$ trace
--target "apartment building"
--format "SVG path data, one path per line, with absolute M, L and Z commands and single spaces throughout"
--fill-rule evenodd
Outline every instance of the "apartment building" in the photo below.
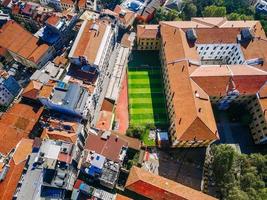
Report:
M 94 125 L 96 124 L 98 118 L 98 114 L 100 110 L 106 89 L 109 74 L 108 71 L 110 71 L 109 66 L 109 61 L 111 53 L 114 47 L 115 41 L 115 34 L 117 31 L 117 27 L 113 22 L 106 18 L 101 18 L 97 20 L 85 20 L 82 25 L 70 52 L 68 57 L 69 57 L 71 64 L 69 72 L 69 75 L 83 81 L 83 82 L 94 86 L 94 90 L 90 96 L 88 105 L 89 109 L 88 116 L 89 121 Z
M 27 165 L 25 165 L 24 170 L 16 191 L 12 199 L 54 199 L 52 198 L 61 199 L 70 199 L 71 193 L 73 189 L 74 184 L 77 177 L 77 162 L 81 153 L 74 144 L 62 141 L 55 141 L 46 139 L 37 146 L 35 146 L 34 151 L 30 155 L 28 159 Z M 30 183 L 39 183 L 37 184 L 28 184 Z
M 60 11 L 61 9 L 62 11 L 61 4 L 61 0 L 40 0 L 40 4 L 44 6 L 51 6 L 55 8 L 55 9 Z
M 49 6 L 49 5 L 53 7 L 57 10 L 59 11 L 66 10 L 70 9 L 75 8 L 76 5 L 79 9 L 80 10 L 85 10 L 87 3 L 87 1 L 85 0 L 40 0 L 40 4 L 44 6 Z
M 55 9 L 51 8 L 44 7 L 39 4 L 31 2 L 19 2 L 21 1 L 13 3 L 12 4 L 11 12 L 14 19 L 19 22 L 23 22 L 27 27 L 31 27 L 32 32 L 35 32 L 43 26 L 47 18 L 51 15 L 54 10 Z
M 266 142 L 265 127 L 264 103 L 265 101 L 264 88 L 267 78 L 266 74 L 267 66 L 265 62 L 266 58 L 266 54 L 264 50 L 267 46 L 266 37 L 263 29 L 259 21 L 228 21 L 224 18 L 192 18 L 191 21 L 173 22 L 161 22 L 160 27 L 161 45 L 160 52 L 167 106 L 170 122 L 169 132 L 174 146 L 179 147 L 193 147 L 206 146 L 214 141 L 219 139 L 217 128 L 212 109 L 212 104 L 216 105 L 219 109 L 224 110 L 228 109 L 233 102 L 237 103 L 241 103 L 247 106 L 254 118 L 250 125 L 253 138 L 256 144 Z
M 49 46 L 53 46 L 56 50 L 60 50 L 64 45 L 67 45 L 72 38 L 73 34 L 72 30 L 76 23 L 79 17 L 80 16 L 76 14 L 70 15 L 59 16 L 55 14 L 54 14 L 47 19 L 44 27 L 41 28 L 35 35 L 36 35 L 44 42 Z
M 6 76 L 2 73 L 1 75 L 0 73 L 0 105 L 5 106 L 9 106 L 17 95 L 18 95 L 21 89 L 21 87 L 18 83 L 13 76 Z
M 137 49 L 140 50 L 159 50 L 160 48 L 160 41 L 159 26 L 157 25 L 139 25 L 137 28 Z

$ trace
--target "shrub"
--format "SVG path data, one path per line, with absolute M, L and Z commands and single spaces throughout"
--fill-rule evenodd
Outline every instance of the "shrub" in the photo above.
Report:
M 144 128 L 140 126 L 131 126 L 127 129 L 126 134 L 127 136 L 136 138 L 140 139 L 143 132 L 144 132 Z

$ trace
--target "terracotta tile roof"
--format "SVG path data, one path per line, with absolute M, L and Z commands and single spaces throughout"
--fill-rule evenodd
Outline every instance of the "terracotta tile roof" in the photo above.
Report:
M 128 143 L 128 147 L 136 150 L 140 150 L 141 146 L 141 141 L 135 138 L 130 137 L 124 134 L 119 133 L 114 131 L 112 131 L 112 134 L 121 138 L 127 142 Z
M 72 143 L 76 143 L 77 138 L 77 134 L 75 133 L 68 133 L 64 131 L 56 131 L 58 130 L 49 131 L 49 129 L 47 128 L 45 128 L 42 133 L 41 138 L 46 139 L 50 139 L 64 141 Z
M 167 71 L 169 79 L 171 93 L 174 93 L 173 102 L 175 113 L 176 135 L 177 139 L 192 140 L 196 139 L 201 140 L 211 140 L 218 139 L 217 130 L 216 125 L 208 95 L 202 91 L 202 89 L 196 85 L 189 78 L 190 74 L 197 68 L 192 65 L 190 67 L 188 61 L 181 61 L 167 66 Z M 184 58 L 188 56 L 195 60 L 199 60 L 199 56 L 194 48 L 190 47 L 186 40 L 185 34 L 182 30 L 178 29 L 174 32 L 174 27 L 163 24 L 161 28 L 162 43 L 165 44 L 164 52 L 167 63 L 175 60 Z M 197 98 L 194 91 L 204 94 L 205 98 Z M 193 128 L 200 125 L 197 130 Z
M 134 200 L 130 198 L 120 194 L 118 194 L 117 193 L 116 198 L 115 200 Z
M 57 120 L 50 120 L 49 122 L 48 120 L 49 126 L 50 127 L 44 129 L 42 133 L 41 138 L 46 139 L 51 139 L 64 141 L 72 143 L 76 143 L 78 136 L 78 123 L 76 122 L 69 122 L 65 121 L 61 122 Z M 70 127 L 70 129 L 66 130 L 63 129 L 63 127 L 66 126 Z
M 118 16 L 120 21 L 127 27 L 131 26 L 133 23 L 136 17 L 136 14 L 133 12 L 127 9 L 122 8 L 120 5 L 116 5 L 115 9 L 114 10 L 114 11 L 117 15 Z M 123 11 L 123 15 L 122 13 Z
M 127 33 L 125 33 L 122 38 L 121 41 L 121 46 L 124 47 L 131 48 L 132 44 L 131 40 L 129 38 L 130 35 Z
M 155 200 L 160 200 L 164 199 L 173 200 L 181 199 L 194 200 L 213 200 L 217 199 L 213 197 L 196 190 L 173 181 L 165 178 L 146 171 L 142 169 L 135 166 L 131 168 L 129 176 L 125 186 L 128 189 L 146 197 Z
M 53 63 L 57 66 L 63 66 L 61 65 L 66 66 L 68 63 L 68 59 L 62 56 L 58 56 L 54 59 Z
M 78 34 L 76 38 L 70 53 L 69 56 L 70 57 L 78 58 L 80 56 L 84 56 L 86 57 L 90 64 L 94 63 L 101 43 L 105 32 L 108 25 L 108 21 L 104 20 L 99 20 L 95 22 L 92 20 L 85 20 L 82 25 Z M 94 23 L 97 27 L 98 25 L 98 30 L 92 30 Z
M 13 196 L 16 190 L 18 182 L 19 182 L 21 176 L 26 162 L 27 156 L 31 154 L 32 150 L 32 148 L 33 140 L 26 139 L 22 139 L 18 144 L 15 151 L 14 155 L 9 164 L 11 166 L 10 167 L 7 174 L 5 178 L 0 184 L 0 200 L 12 199 Z
M 60 3 L 63 4 L 73 5 L 74 4 L 73 0 L 60 0 Z
M 46 54 L 47 50 L 48 50 L 49 46 L 45 44 L 39 45 L 38 43 L 38 39 L 14 21 L 10 20 L 4 25 L 0 31 L 0 45 L 1 47 L 9 50 L 23 57 L 36 63 L 40 60 L 43 55 Z M 16 42 L 19 41 L 21 42 Z
M 267 39 L 265 38 L 257 38 L 248 44 L 244 46 L 241 46 L 242 51 L 244 56 L 246 60 L 252 59 L 259 58 L 263 59 L 263 65 L 257 65 L 257 68 L 267 71 L 267 53 L 265 50 L 267 47 Z
M 22 95 L 23 97 L 35 100 L 37 99 L 40 91 L 43 85 L 43 84 L 37 81 L 33 80 L 26 86 L 27 87 L 23 90 Z
M 72 159 L 71 155 L 63 153 L 59 153 L 58 158 L 57 157 L 58 161 L 64 162 L 70 164 L 72 160 Z
M 260 88 L 259 93 L 258 93 L 260 98 L 266 98 L 267 96 L 267 83 L 266 83 Z
M 154 39 L 158 37 L 159 36 L 158 33 L 158 27 L 160 26 L 156 25 L 138 25 L 137 28 L 137 38 L 143 39 L 148 38 L 152 38 Z
M 13 160 L 11 160 L 10 164 L 10 168 L 6 176 L 4 181 L 0 183 L 0 200 L 12 199 L 17 187 L 17 185 L 19 181 L 25 165 L 26 161 L 21 162 L 20 164 L 16 165 L 15 164 Z
M 28 136 L 31 131 L 38 120 L 43 110 L 43 108 L 29 106 L 29 105 L 18 103 L 19 104 L 15 104 L 4 114 L 3 114 L 0 120 L 0 140 L 1 144 L 0 148 L 0 152 L 7 154 L 10 150 L 16 146 L 19 141 L 23 138 L 28 138 Z M 24 114 L 27 113 L 27 115 Z
M 60 20 L 61 20 L 59 16 L 55 15 L 50 16 L 47 20 L 46 23 L 52 26 L 56 26 Z
M 267 79 L 267 72 L 263 71 L 251 66 L 243 65 L 220 66 L 216 66 L 210 65 L 212 66 L 204 66 L 197 69 L 190 75 L 191 79 L 196 83 L 210 96 L 225 96 L 229 90 L 229 85 L 233 83 L 235 87 L 239 92 L 241 94 L 248 95 L 252 95 L 257 93 L 262 86 L 263 86 Z
M 163 51 L 167 67 L 166 71 L 168 76 L 170 88 L 170 92 L 173 96 L 172 102 L 174 107 L 175 114 L 174 118 L 177 140 L 191 140 L 195 139 L 204 140 L 211 140 L 218 139 L 217 130 L 210 101 L 209 96 L 218 96 L 225 95 L 229 89 L 234 87 L 239 90 L 241 94 L 255 94 L 263 85 L 267 79 L 265 71 L 267 71 L 267 53 L 263 50 L 267 48 L 267 40 L 260 23 L 257 21 L 228 21 L 223 18 L 193 18 L 192 21 L 160 22 L 160 32 L 164 51 Z M 200 57 L 197 52 L 195 45 L 188 42 L 186 36 L 186 30 L 193 27 L 196 31 L 197 37 L 196 43 L 206 44 L 219 43 L 237 43 L 237 36 L 243 27 L 248 27 L 252 29 L 256 38 L 247 44 L 241 44 L 241 49 L 246 60 L 258 58 L 262 58 L 264 62 L 262 66 L 236 66 L 230 67 L 222 66 L 221 68 L 214 66 L 197 66 L 192 63 L 200 63 Z
M 106 98 L 104 98 L 104 100 L 102 104 L 101 110 L 112 112 L 114 107 L 114 104 L 115 102 Z
M 29 154 L 31 154 L 33 145 L 33 140 L 31 139 L 27 139 L 23 138 L 18 144 L 18 146 L 15 151 L 13 155 L 13 159 L 15 164 L 17 165 L 26 160 Z
M 28 59 L 35 63 L 38 63 L 42 56 L 48 51 L 49 47 L 49 46 L 45 44 L 41 44 L 38 48 L 34 50 L 32 54 L 28 57 Z
M 55 85 L 55 82 L 51 81 L 50 80 L 47 84 L 43 85 L 40 91 L 39 92 L 38 98 L 39 97 L 49 98 L 52 92 Z
M 237 39 L 237 35 L 240 34 L 241 29 L 239 28 L 201 28 L 197 29 L 194 30 L 196 30 L 197 38 L 196 43 L 198 44 L 202 44 L 221 43 L 236 43 Z M 184 30 L 186 30 L 185 28 Z M 208 34 L 208 38 L 207 36 Z M 221 37 L 218 37 L 219 36 Z
M 98 119 L 96 126 L 97 129 L 105 131 L 108 130 L 112 129 L 111 128 L 113 116 L 113 113 L 109 111 L 105 111 L 103 110 L 101 111 L 100 111 Z
M 90 133 L 86 140 L 86 143 L 84 149 L 87 149 L 95 152 L 104 156 L 108 159 L 116 162 L 120 162 L 119 157 L 121 150 L 123 146 L 127 147 L 128 146 L 127 142 L 120 138 L 113 135 L 110 135 L 109 139 L 106 140 L 101 138 L 101 136 L 94 135 Z

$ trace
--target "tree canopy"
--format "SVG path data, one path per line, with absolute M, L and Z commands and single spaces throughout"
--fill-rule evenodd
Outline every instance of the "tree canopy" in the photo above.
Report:
M 205 7 L 204 11 L 203 12 L 203 16 L 206 17 L 225 17 L 226 15 L 226 8 L 223 6 L 218 6 L 213 5 Z
M 260 200 L 267 199 L 267 156 L 260 154 L 253 154 L 249 155 L 237 153 L 231 146 L 227 145 L 217 145 L 213 146 L 211 151 L 213 156 L 213 160 L 211 164 L 214 177 L 217 185 L 220 190 L 221 195 L 223 199 L 227 199 L 231 200 L 238 199 L 246 200 L 251 199 Z
M 175 10 L 169 10 L 171 11 L 166 10 L 161 7 L 156 11 L 156 13 L 153 19 L 152 23 L 156 23 L 157 24 L 161 21 L 175 21 L 180 20 L 180 18 L 179 13 Z

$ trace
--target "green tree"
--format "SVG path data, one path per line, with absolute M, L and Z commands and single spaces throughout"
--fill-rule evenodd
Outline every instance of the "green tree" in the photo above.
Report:
M 144 129 L 143 127 L 139 126 L 132 125 L 127 129 L 126 134 L 127 136 L 136 138 L 140 139 L 142 134 L 143 134 L 145 130 Z
M 258 200 L 262 200 L 266 199 L 267 195 L 267 191 L 266 187 L 267 181 L 266 176 L 267 156 L 259 154 L 253 154 L 249 155 L 237 153 L 231 146 L 227 145 L 217 145 L 212 147 L 211 153 L 213 156 L 213 160 L 211 164 L 216 183 L 220 190 L 221 198 L 229 200 L 239 199 L 244 200 L 249 199 Z
M 175 21 L 180 20 L 179 13 L 175 10 L 169 10 L 171 11 L 166 10 L 161 7 L 156 11 L 155 17 L 153 19 L 152 23 L 158 24 L 161 21 Z
M 196 17 L 197 15 L 197 9 L 196 5 L 189 1 L 184 1 L 183 4 L 183 19 L 186 20 L 190 20 L 192 16 L 193 17 Z
M 253 20 L 253 16 L 250 16 L 242 14 L 234 13 L 232 13 L 228 15 L 227 18 L 229 20 Z
M 203 12 L 203 16 L 208 17 L 222 17 L 226 16 L 226 8 L 222 6 L 218 6 L 212 5 L 213 6 L 209 6 L 205 7 L 205 8 Z
M 237 187 L 234 187 L 230 189 L 229 192 L 229 193 L 226 199 L 229 200 L 249 200 L 249 196 L 246 194 L 247 193 L 241 190 Z

